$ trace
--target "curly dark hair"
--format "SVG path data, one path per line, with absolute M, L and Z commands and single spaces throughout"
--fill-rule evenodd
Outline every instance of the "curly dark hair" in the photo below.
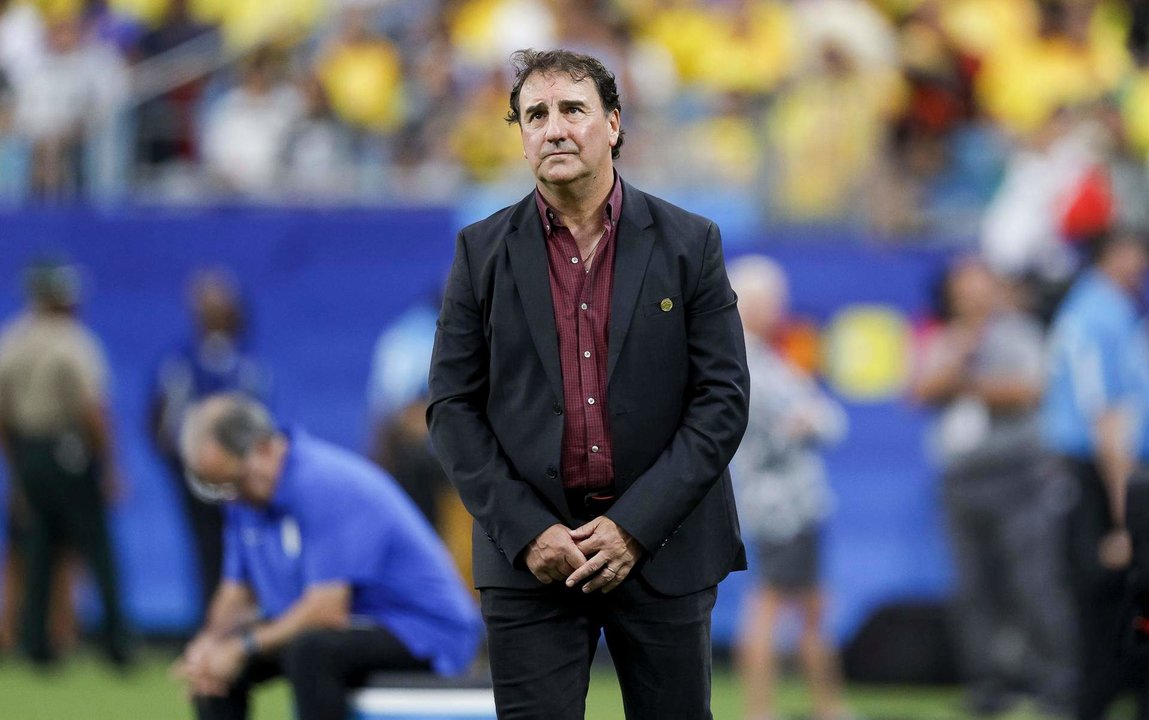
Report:
M 520 93 L 525 80 L 532 74 L 566 73 L 576 82 L 589 78 L 593 81 L 606 111 L 622 110 L 615 76 L 597 58 L 560 49 L 539 51 L 532 49 L 522 49 L 511 54 L 511 62 L 515 72 L 515 80 L 511 90 L 509 102 L 510 108 L 505 118 L 508 124 L 518 125 L 521 121 L 519 103 Z M 617 140 L 612 148 L 612 158 L 617 159 L 624 141 L 625 130 L 620 127 Z

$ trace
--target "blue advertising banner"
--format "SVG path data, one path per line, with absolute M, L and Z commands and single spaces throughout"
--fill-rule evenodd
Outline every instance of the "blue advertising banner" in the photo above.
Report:
M 63 251 L 82 266 L 86 289 L 82 315 L 106 345 L 113 373 L 113 414 L 127 491 L 114 513 L 114 528 L 129 612 L 143 633 L 185 632 L 194 618 L 196 590 L 188 534 L 173 483 L 146 436 L 148 393 L 160 357 L 192 333 L 185 283 L 196 269 L 211 265 L 228 267 L 241 279 L 251 315 L 250 346 L 274 372 L 273 406 L 282 418 L 353 449 L 364 450 L 367 442 L 367 377 L 373 346 L 381 330 L 412 304 L 434 297 L 450 263 L 458 216 L 449 209 L 297 210 L 238 208 L 203 210 L 54 211 L 0 216 L 0 317 L 9 318 L 20 308 L 20 269 L 43 253 Z M 878 606 L 899 599 L 939 598 L 946 593 L 949 575 L 934 481 L 922 453 L 923 414 L 903 399 L 912 361 L 913 331 L 944 256 L 939 252 L 874 247 L 860 244 L 786 242 L 741 234 L 729 244 L 731 256 L 752 250 L 775 257 L 789 272 L 795 312 L 816 327 L 816 346 L 825 382 L 848 409 L 851 433 L 826 457 L 838 503 L 828 526 L 825 563 L 832 633 L 847 639 Z M 739 598 L 752 574 L 739 573 L 724 583 L 715 617 L 715 642 L 726 646 L 736 632 Z

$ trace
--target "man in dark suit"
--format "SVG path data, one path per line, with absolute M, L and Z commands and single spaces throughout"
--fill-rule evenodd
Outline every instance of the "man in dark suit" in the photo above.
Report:
M 746 565 L 727 466 L 747 426 L 748 380 L 742 328 L 724 266 L 719 231 L 713 223 L 623 183 L 612 166 L 623 141 L 616 79 L 598 60 L 564 51 L 519 51 L 513 58 L 517 74 L 507 119 L 520 128 L 525 156 L 537 179 L 536 190 L 521 201 L 460 232 L 439 322 L 430 376 L 429 426 L 439 458 L 474 519 L 474 574 L 489 635 L 490 660 L 500 718 L 583 718 L 591 658 L 603 632 L 618 672 L 628 719 L 710 719 L 710 619 L 719 580 Z

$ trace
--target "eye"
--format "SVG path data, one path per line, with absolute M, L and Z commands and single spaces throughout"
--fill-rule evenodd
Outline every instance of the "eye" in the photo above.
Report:
M 535 111 L 530 114 L 528 118 L 531 122 L 541 118 L 546 114 L 542 111 Z

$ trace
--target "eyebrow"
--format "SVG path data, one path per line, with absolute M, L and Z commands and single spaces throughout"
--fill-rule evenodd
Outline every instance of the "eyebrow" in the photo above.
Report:
M 576 108 L 585 110 L 587 106 L 585 102 L 581 100 L 569 99 L 571 100 L 560 100 L 558 103 L 559 110 L 563 111 Z M 546 101 L 540 101 L 529 106 L 524 109 L 523 113 L 525 117 L 529 117 L 535 112 L 539 110 L 544 110 L 548 107 Z

